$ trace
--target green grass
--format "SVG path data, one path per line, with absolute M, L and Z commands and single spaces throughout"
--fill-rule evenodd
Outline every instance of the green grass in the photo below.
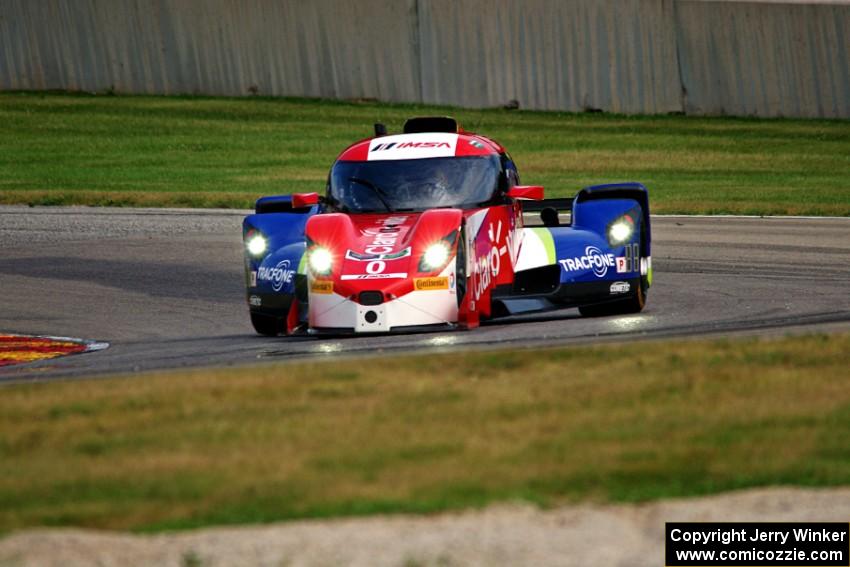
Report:
M 625 180 L 641 181 L 651 189 L 653 211 L 668 213 L 716 213 L 850 215 L 850 121 L 770 120 L 670 116 L 630 117 L 617 115 L 458 109 L 426 106 L 285 99 L 162 97 L 0 93 L 0 203 L 236 207 L 250 207 L 258 196 L 299 191 L 323 191 L 328 170 L 336 155 L 352 141 L 371 135 L 372 123 L 383 120 L 396 133 L 409 115 L 453 114 L 468 128 L 503 142 L 514 157 L 526 184 L 544 184 L 549 196 L 568 196 L 584 185 Z
M 36 526 L 71 525 L 119 529 L 154 530 L 311 517 L 400 512 L 430 512 L 519 499 L 547 506 L 572 501 L 639 501 L 769 485 L 829 486 L 850 484 L 850 388 L 846 387 L 850 358 L 850 334 L 768 340 L 663 342 L 530 351 L 465 353 L 327 362 L 310 362 L 239 369 L 183 371 L 116 379 L 3 387 L 0 399 L 0 531 Z

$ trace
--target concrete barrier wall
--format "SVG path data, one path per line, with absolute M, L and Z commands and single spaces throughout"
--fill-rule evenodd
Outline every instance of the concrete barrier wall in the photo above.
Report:
M 682 83 L 685 91 L 684 110 L 689 114 L 821 117 L 850 117 L 850 3 L 812 4 L 680 0 L 675 3 L 677 36 Z
M 723 114 L 773 116 L 850 117 L 850 0 L 827 0 L 814 4 L 693 0 L 311 0 L 0 0 L 0 90 L 60 89 L 133 93 L 301 96 L 437 103 L 474 107 L 499 106 L 516 99 L 522 108 L 579 111 L 589 109 L 629 113 Z
M 253 93 L 268 95 L 355 98 L 376 98 L 395 101 L 419 99 L 419 74 L 415 20 L 415 0 L 358 0 L 352 3 L 333 0 L 33 0 L 0 0 L 0 89 L 62 89 L 140 93 L 200 93 L 222 95 L 245 95 Z
M 560 0 L 430 0 L 419 3 L 419 24 L 421 41 L 422 95 L 424 101 L 476 107 L 500 105 L 516 99 L 523 108 L 578 111 L 591 108 L 626 113 L 662 113 L 680 110 L 680 87 L 676 62 L 673 11 L 666 0 L 607 0 L 571 2 Z

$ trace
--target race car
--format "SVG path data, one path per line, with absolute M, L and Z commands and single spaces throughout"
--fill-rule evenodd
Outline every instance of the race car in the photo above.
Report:
M 305 193 L 260 198 L 243 224 L 247 300 L 253 328 L 262 335 L 388 333 L 477 327 L 481 322 L 513 315 L 576 307 L 584 317 L 634 313 L 642 311 L 652 279 L 650 218 L 647 188 L 638 183 L 619 183 L 583 188 L 572 199 L 544 199 L 543 186 L 521 185 L 518 170 L 507 150 L 491 138 L 465 131 L 450 117 L 418 117 L 407 120 L 401 134 L 388 135 L 384 124 L 375 124 L 375 136 L 357 142 L 342 151 L 330 169 L 325 195 Z

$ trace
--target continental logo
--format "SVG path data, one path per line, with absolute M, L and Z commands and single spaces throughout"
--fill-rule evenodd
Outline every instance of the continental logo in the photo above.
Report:
M 331 294 L 333 291 L 333 282 L 325 280 L 313 280 L 310 285 L 311 292 L 319 294 Z
M 449 289 L 449 277 L 431 277 L 427 278 L 414 278 L 414 287 L 416 291 L 441 290 L 445 290 Z

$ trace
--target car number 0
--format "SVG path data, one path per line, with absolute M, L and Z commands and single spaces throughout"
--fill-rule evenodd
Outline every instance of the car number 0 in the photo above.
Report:
M 382 273 L 385 269 L 385 262 L 380 260 L 376 261 L 372 261 L 367 264 L 366 269 L 367 273 L 372 274 L 378 274 Z

